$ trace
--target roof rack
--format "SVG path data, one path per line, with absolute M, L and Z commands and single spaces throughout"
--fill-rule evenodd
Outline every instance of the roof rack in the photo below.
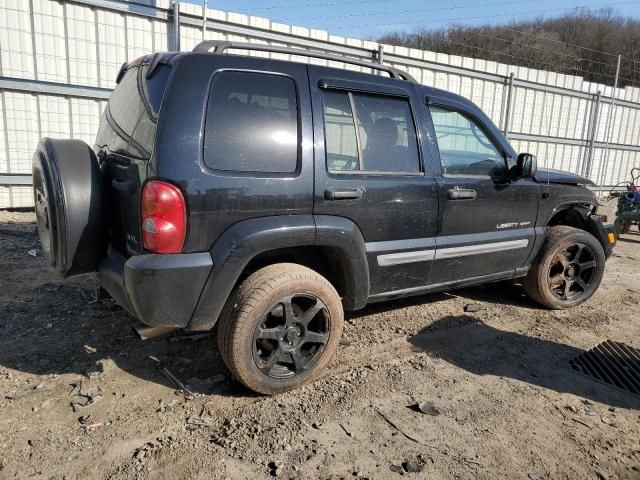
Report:
M 333 61 L 350 64 L 373 69 L 385 72 L 389 74 L 391 78 L 404 80 L 415 83 L 418 83 L 412 76 L 396 68 L 375 62 L 355 59 L 317 51 L 312 51 L 289 47 L 277 46 L 262 44 L 210 40 L 201 42 L 194 47 L 192 51 L 199 53 L 216 53 L 221 54 L 230 49 L 238 49 L 269 52 L 296 55 Z M 379 54 L 375 50 L 374 54 Z

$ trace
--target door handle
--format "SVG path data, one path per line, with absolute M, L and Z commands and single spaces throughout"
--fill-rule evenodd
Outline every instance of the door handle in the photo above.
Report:
M 362 188 L 341 188 L 337 189 L 325 189 L 324 196 L 326 200 L 340 200 L 359 199 L 362 197 L 364 189 Z
M 472 189 L 462 189 L 457 188 L 448 190 L 448 199 L 453 200 L 473 200 L 477 198 L 477 192 Z

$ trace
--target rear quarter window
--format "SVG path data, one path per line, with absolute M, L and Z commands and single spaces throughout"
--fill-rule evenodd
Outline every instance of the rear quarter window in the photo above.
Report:
M 143 159 L 149 159 L 152 153 L 160 107 L 170 71 L 170 67 L 162 65 L 158 67 L 150 78 L 146 78 L 149 65 L 140 65 L 128 69 L 123 77 L 112 93 L 101 120 L 96 140 L 96 146 L 100 148 L 106 148 L 112 152 L 131 157 Z
M 204 143 L 204 162 L 209 168 L 224 171 L 276 173 L 291 173 L 296 171 L 298 163 L 299 130 L 297 97 L 295 83 L 291 78 L 279 75 L 249 72 L 224 71 L 215 75 L 211 86 L 206 115 Z

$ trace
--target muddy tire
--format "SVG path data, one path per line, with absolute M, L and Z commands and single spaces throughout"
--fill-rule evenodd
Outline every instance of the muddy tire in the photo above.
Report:
M 556 309 L 570 308 L 583 303 L 593 295 L 599 286 L 604 272 L 605 264 L 605 255 L 602 247 L 595 237 L 585 231 L 565 226 L 555 226 L 547 229 L 545 242 L 536 258 L 532 264 L 530 270 L 523 283 L 524 288 L 529 297 L 547 308 Z
M 276 394 L 293 389 L 312 381 L 318 377 L 334 356 L 343 331 L 343 309 L 339 295 L 327 279 L 310 269 L 296 264 L 280 263 L 263 268 L 250 275 L 233 293 L 225 306 L 218 323 L 218 346 L 225 364 L 236 379 L 252 390 L 264 394 Z
M 32 162 L 33 190 L 38 232 L 43 253 L 55 270 L 64 277 L 96 271 L 106 248 L 105 213 L 105 203 L 103 182 L 97 158 L 92 150 L 85 142 L 78 140 L 57 140 L 44 138 L 39 143 Z

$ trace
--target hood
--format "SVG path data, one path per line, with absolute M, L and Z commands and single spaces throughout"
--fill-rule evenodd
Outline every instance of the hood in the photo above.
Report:
M 567 172 L 552 169 L 540 168 L 533 177 L 534 180 L 540 183 L 550 183 L 574 185 L 596 185 L 593 181 L 585 177 Z

